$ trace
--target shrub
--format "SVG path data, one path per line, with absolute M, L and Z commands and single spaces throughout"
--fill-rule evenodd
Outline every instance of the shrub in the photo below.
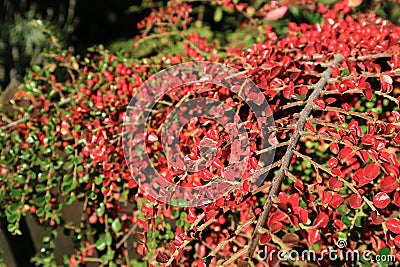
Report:
M 244 29 L 253 29 L 252 37 L 256 37 L 261 26 L 264 36 L 252 39 L 253 44 L 247 48 L 235 45 L 238 40 L 228 40 L 220 45 L 229 46 L 224 50 L 213 40 L 185 30 L 190 24 L 191 5 L 173 1 L 150 15 L 141 25 L 151 28 L 159 35 L 178 34 L 177 50 L 137 59 L 111 54 L 99 46 L 82 58 L 67 51 L 59 51 L 42 66 L 34 66 L 25 78 L 25 90 L 17 93 L 12 101 L 14 110 L 11 121 L 2 120 L 0 214 L 7 217 L 8 231 L 18 234 L 20 217 L 30 213 L 41 223 L 54 230 L 61 227 L 72 231 L 76 252 L 66 257 L 66 264 L 77 266 L 93 261 L 112 266 L 209 266 L 241 264 L 249 248 L 257 244 L 251 242 L 253 233 L 269 249 L 313 249 L 319 253 L 346 239 L 349 249 L 371 250 L 375 256 L 393 254 L 400 260 L 399 248 L 400 221 L 398 211 L 400 204 L 398 151 L 400 142 L 399 123 L 400 27 L 367 11 L 359 14 L 347 1 L 330 5 L 318 3 L 317 9 L 323 24 L 287 23 L 284 37 L 265 22 L 264 16 L 282 16 L 283 10 L 270 12 L 281 7 L 260 6 L 253 14 L 251 7 L 232 1 L 222 1 L 218 7 L 234 9 L 247 15 L 237 31 L 239 37 Z M 245 181 L 254 174 L 261 151 L 258 136 L 261 130 L 250 109 L 224 88 L 210 85 L 208 97 L 227 102 L 246 123 L 245 128 L 250 132 L 251 148 L 249 163 L 239 187 L 209 205 L 181 208 L 157 202 L 137 185 L 138 177 L 132 177 L 125 163 L 121 135 L 125 108 L 140 86 L 152 75 L 170 66 L 185 62 L 207 60 L 232 66 L 246 75 L 260 88 L 273 113 L 275 135 L 268 140 L 276 152 L 273 164 L 260 170 L 271 169 L 263 185 L 253 192 Z M 158 128 L 172 107 L 188 92 L 201 96 L 194 87 L 186 86 L 168 92 L 152 116 L 147 135 L 159 139 Z M 169 172 L 160 143 L 153 141 L 147 144 L 155 168 Z M 43 239 L 45 249 L 35 257 L 36 264 L 50 264 L 57 231 Z M 76 226 L 63 219 L 63 206 L 83 202 L 82 211 L 77 211 L 81 224 Z M 206 126 L 199 120 L 201 136 L 221 138 L 225 135 L 215 123 Z M 221 151 L 221 156 L 211 170 L 223 169 L 229 156 Z M 311 99 L 320 79 L 327 83 L 318 97 Z M 259 218 L 267 202 L 273 206 L 265 221 Z M 315 261 L 323 265 L 345 263 L 324 259 Z M 328 63 L 339 53 L 345 58 L 335 64 Z M 277 178 L 280 171 L 286 177 L 281 185 Z M 268 263 L 274 265 L 279 264 L 276 254 Z M 254 259 L 255 265 L 263 266 L 262 260 Z M 285 162 L 289 150 L 295 155 Z M 296 128 L 303 119 L 305 128 Z M 183 182 L 194 183 L 189 176 Z M 311 105 L 310 115 L 304 110 Z M 207 177 L 200 177 L 201 182 L 207 182 Z M 257 220 L 261 225 L 255 229 Z

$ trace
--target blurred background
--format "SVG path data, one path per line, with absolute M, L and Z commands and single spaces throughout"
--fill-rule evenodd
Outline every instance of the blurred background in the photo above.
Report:
M 150 2 L 144 5 L 138 0 L 120 0 L 110 1 L 104 0 L 94 1 L 62 0 L 58 1 L 48 0 L 3 0 L 0 9 L 0 90 L 4 90 L 8 85 L 13 86 L 17 80 L 21 80 L 28 66 L 40 63 L 41 58 L 40 53 L 48 46 L 47 37 L 44 31 L 50 31 L 57 36 L 61 46 L 68 48 L 78 53 L 82 53 L 89 47 L 95 44 L 102 44 L 109 46 L 134 37 L 137 33 L 136 24 L 150 13 Z M 43 25 L 37 25 L 38 20 L 42 21 Z

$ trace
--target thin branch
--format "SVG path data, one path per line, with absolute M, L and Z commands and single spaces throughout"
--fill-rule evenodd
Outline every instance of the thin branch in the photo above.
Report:
M 305 136 L 309 136 L 318 139 L 320 139 L 333 142 L 338 143 L 345 145 L 347 145 L 344 141 L 340 140 L 338 140 L 330 136 L 325 135 L 312 132 L 308 132 L 302 131 L 301 133 L 302 137 Z
M 257 245 L 261 234 L 260 234 L 259 230 L 263 228 L 266 222 L 267 218 L 272 206 L 273 200 L 277 195 L 280 190 L 283 181 L 285 177 L 295 150 L 298 142 L 300 138 L 301 131 L 303 131 L 304 126 L 313 108 L 313 100 L 320 96 L 326 84 L 332 73 L 332 68 L 327 68 L 322 74 L 321 79 L 317 83 L 314 90 L 307 101 L 307 103 L 302 111 L 299 119 L 297 123 L 296 129 L 290 139 L 290 143 L 288 147 L 287 151 L 283 157 L 281 166 L 276 176 L 274 177 L 272 185 L 271 190 L 265 203 L 263 211 L 261 214 L 256 226 L 246 254 L 246 259 L 250 260 L 252 258 Z M 339 53 L 329 65 L 336 65 L 344 58 Z
M 288 145 L 289 143 L 289 141 L 285 141 L 287 142 L 282 142 L 278 144 L 261 150 L 255 151 L 255 154 L 258 155 L 269 152 L 276 149 L 277 148 Z
M 374 123 L 383 124 L 387 124 L 386 122 L 379 120 L 373 118 L 363 113 L 354 111 L 347 111 L 341 108 L 334 107 L 330 107 L 328 106 L 324 108 L 320 108 L 319 106 L 315 105 L 314 105 L 313 109 L 318 110 L 327 111 L 336 112 L 344 114 L 353 116 L 358 117 L 370 122 Z
M 251 219 L 240 226 L 236 229 L 234 234 L 228 239 L 225 240 L 218 244 L 218 246 L 214 248 L 210 254 L 206 257 L 212 257 L 216 255 L 225 245 L 233 241 L 239 234 L 245 228 L 252 224 L 255 220 L 255 218 L 253 218 Z
M 17 125 L 26 121 L 30 118 L 29 117 L 25 117 L 23 118 L 22 118 L 16 121 L 14 121 L 8 124 L 1 127 L 0 128 L 1 129 L 7 129 Z
M 129 237 L 132 233 L 133 234 L 137 227 L 137 224 L 134 224 L 130 229 L 124 236 L 116 245 L 116 249 L 119 249 Z

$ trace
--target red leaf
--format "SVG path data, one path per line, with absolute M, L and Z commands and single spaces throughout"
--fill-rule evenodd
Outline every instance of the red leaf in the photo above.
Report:
M 137 249 L 138 254 L 139 254 L 143 256 L 146 254 L 147 248 L 142 244 L 140 244 Z
M 330 69 L 332 69 L 332 78 L 336 78 L 340 73 L 340 71 L 337 65 L 332 65 L 331 64 Z
M 332 97 L 328 97 L 330 98 L 325 99 L 325 103 L 329 104 L 328 105 L 333 103 L 337 101 L 337 99 Z
M 334 195 L 329 203 L 330 206 L 334 208 L 336 208 L 343 203 L 344 200 L 343 197 L 342 197 L 336 193 L 334 194 L 336 195 Z
M 400 219 L 395 218 L 391 218 L 386 221 L 386 225 L 389 230 L 394 233 L 399 234 L 400 234 Z
M 328 182 L 328 185 L 331 190 L 334 190 L 342 187 L 343 183 L 340 181 L 339 181 L 337 177 L 331 177 Z
M 293 209 L 295 214 L 299 214 L 298 215 L 300 219 L 303 224 L 307 223 L 308 219 L 308 212 L 303 208 L 298 206 L 294 208 Z
M 392 153 L 385 152 L 381 152 L 380 154 L 383 160 L 387 161 L 388 162 L 389 162 L 395 166 L 398 166 L 398 162 L 396 157 L 397 156 Z
M 344 224 L 341 220 L 337 219 L 335 221 L 334 219 L 334 224 L 336 227 L 337 228 L 340 230 L 343 228 Z
M 218 159 L 216 157 L 212 163 L 212 166 L 218 169 L 220 169 L 224 167 L 223 163 Z
M 287 99 L 292 99 L 292 97 L 294 93 L 294 88 L 290 86 L 288 86 L 284 88 L 283 91 L 283 96 Z
M 175 233 L 175 237 L 174 242 L 173 242 L 175 246 L 180 247 L 184 242 L 184 240 L 182 234 Z
M 337 154 L 339 151 L 339 147 L 337 143 L 331 143 L 330 147 L 330 151 L 335 154 Z
M 363 175 L 366 179 L 371 181 L 377 177 L 379 173 L 380 169 L 379 166 L 372 162 L 371 161 L 363 170 Z
M 269 135 L 268 139 L 268 143 L 273 146 L 276 145 L 280 144 L 279 143 L 278 139 L 276 137 L 276 132 L 274 132 L 270 135 Z
M 380 189 L 384 192 L 390 193 L 391 192 L 395 191 L 398 187 L 399 185 L 394 177 L 390 176 L 385 176 L 385 177 L 381 179 L 380 184 Z
M 204 259 L 198 259 L 196 262 L 196 267 L 206 267 L 206 265 L 203 260 Z
M 128 188 L 131 189 L 135 187 L 137 187 L 137 182 L 134 180 L 130 180 L 128 183 Z
M 216 201 L 216 205 L 219 207 L 223 207 L 225 203 L 225 199 L 226 198 L 222 197 L 217 200 Z
M 313 226 L 318 229 L 321 228 L 325 228 L 328 224 L 329 220 L 329 216 L 326 213 L 322 212 L 316 217 L 314 221 Z
M 354 154 L 353 150 L 349 147 L 345 147 L 341 149 L 339 153 L 339 157 L 341 160 L 342 161 L 350 160 L 354 155 Z
M 251 159 L 250 157 L 250 164 L 252 168 L 252 169 L 256 170 L 258 166 L 258 161 L 256 157 L 252 157 Z
M 205 169 L 201 171 L 200 172 L 200 178 L 204 181 L 208 182 L 208 181 L 212 180 L 213 177 L 211 172 L 209 170 Z
M 288 8 L 287 5 L 285 5 L 278 8 L 274 9 L 270 11 L 266 14 L 266 19 L 269 20 L 275 20 L 279 19 L 283 17 L 287 11 Z
M 356 194 L 352 194 L 349 198 L 349 203 L 350 207 L 354 209 L 358 209 L 361 206 L 362 202 L 362 198 Z
M 314 127 L 310 122 L 306 122 L 305 127 L 307 129 L 313 132 L 315 132 L 315 128 Z
M 340 167 L 336 167 L 332 169 L 332 173 L 335 175 L 340 176 L 338 177 L 342 177 L 343 173 L 341 172 Z
M 368 161 L 369 157 L 369 155 L 367 151 L 365 150 L 360 150 L 359 153 L 360 158 L 361 158 L 364 163 Z
M 326 107 L 325 102 L 322 100 L 318 99 L 314 99 L 313 102 L 318 106 L 323 109 Z
M 288 202 L 288 198 L 286 194 L 287 193 L 281 192 L 278 194 L 278 197 L 281 203 L 286 204 Z
M 381 225 L 384 220 L 383 219 L 381 215 L 377 215 L 376 211 L 373 211 L 371 214 L 371 219 L 373 223 L 373 224 L 377 225 Z
M 270 72 L 270 78 L 274 78 L 275 77 L 282 71 L 282 67 L 280 66 L 276 66 L 272 68 Z
M 271 214 L 271 215 L 268 220 L 267 224 L 268 226 L 275 222 L 281 221 L 286 217 L 285 213 L 282 213 L 284 212 L 278 210 Z
M 252 92 L 248 94 L 248 99 L 253 101 L 256 105 L 260 105 L 262 104 L 264 100 L 264 96 L 263 93 L 259 92 L 259 93 Z
M 307 230 L 307 239 L 309 243 L 310 245 L 311 243 L 311 245 L 315 243 L 321 239 L 321 236 L 319 230 L 313 229 L 309 229 L 311 230 Z
M 195 212 L 194 208 L 189 208 L 188 213 L 187 219 L 189 223 L 193 223 L 197 218 L 197 214 Z
M 337 158 L 333 157 L 328 161 L 328 164 L 331 169 L 337 167 L 338 163 L 338 162 Z
M 400 114 L 397 110 L 393 110 L 392 112 L 391 110 L 392 115 L 395 117 L 396 121 L 400 120 Z
M 379 192 L 381 193 L 376 194 L 373 200 L 374 205 L 378 208 L 383 209 L 387 207 L 387 206 L 390 202 L 391 201 L 389 196 L 385 193 L 383 192 Z
M 148 223 L 139 218 L 138 221 L 138 227 L 144 229 L 145 232 L 149 231 L 148 230 Z
M 363 92 L 364 95 L 367 100 L 369 101 L 371 100 L 373 95 L 372 94 L 372 90 L 369 86 L 368 88 L 365 88 Z
M 294 183 L 294 187 L 300 192 L 303 192 L 304 190 L 304 186 L 302 182 L 300 181 L 298 181 Z
M 342 107 L 346 112 L 350 111 L 350 105 L 348 103 L 344 103 L 343 102 Z
M 367 134 L 363 136 L 362 139 L 362 143 L 366 145 L 372 145 L 374 140 L 374 139 L 373 135 L 369 134 Z
M 166 254 L 162 253 L 159 250 L 158 253 L 156 257 L 156 261 L 162 263 L 166 263 L 168 262 L 169 258 Z
M 284 225 L 280 222 L 276 222 L 272 223 L 269 227 L 270 231 L 273 233 L 275 233 L 284 228 Z
M 393 82 L 392 78 L 388 75 L 384 74 L 380 76 L 380 81 L 385 83 L 392 84 Z
M 291 204 L 292 208 L 299 206 L 300 202 L 299 204 L 299 197 L 297 193 L 295 194 L 290 196 L 288 200 L 288 203 Z
M 398 207 L 400 207 L 400 192 L 398 191 L 397 190 L 394 194 L 394 196 L 393 200 L 394 204 Z
M 400 235 L 397 235 L 394 239 L 394 243 L 399 249 L 400 247 Z
M 260 243 L 263 245 L 267 244 L 272 239 L 270 235 L 266 233 L 265 233 L 261 235 L 260 238 Z
M 148 138 L 149 142 L 153 142 L 152 143 L 158 140 L 157 134 L 156 136 L 154 133 L 150 133 L 152 134 L 148 135 Z

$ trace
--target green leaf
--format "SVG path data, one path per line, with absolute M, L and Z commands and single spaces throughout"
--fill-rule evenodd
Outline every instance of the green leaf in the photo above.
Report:
M 43 207 L 45 204 L 45 199 L 42 197 L 40 197 L 36 199 L 36 205 L 39 207 Z
M 113 230 L 114 230 L 115 233 L 119 233 L 119 232 L 121 229 L 121 222 L 120 222 L 119 218 L 118 218 L 114 220 L 111 225 Z
M 97 185 L 101 185 L 103 181 L 104 176 L 102 175 L 98 175 L 100 176 L 96 176 L 94 179 L 95 184 Z
M 7 229 L 8 231 L 12 233 L 15 232 L 16 229 L 18 228 L 17 225 L 13 224 L 8 224 Z
M 105 241 L 107 245 L 111 245 L 112 241 L 112 237 L 110 233 L 108 231 L 105 235 Z
M 16 189 L 12 189 L 10 195 L 12 196 L 10 197 L 16 198 L 20 198 L 21 194 L 21 193 L 20 191 Z
M 391 251 L 392 250 L 388 247 L 384 247 L 386 248 L 382 248 L 379 252 L 379 255 L 382 256 L 386 256 L 390 255 Z
M 346 68 L 342 70 L 342 74 L 340 75 L 344 76 L 348 76 L 350 73 L 348 68 Z
M 351 224 L 351 222 L 347 215 L 343 215 L 341 218 L 342 222 L 347 226 L 350 226 Z
M 172 213 L 172 216 L 176 218 L 179 217 L 179 210 L 175 210 L 177 209 L 173 210 L 172 209 L 171 215 Z
M 14 223 L 20 219 L 20 213 L 13 213 L 8 216 L 7 217 L 7 221 L 10 223 Z
M 101 251 L 105 249 L 107 245 L 104 239 L 101 239 L 97 240 L 96 244 L 96 248 Z
M 47 243 L 50 242 L 51 239 L 50 236 L 44 236 L 42 240 L 43 243 Z
M 46 186 L 42 184 L 37 184 L 35 187 L 36 192 L 40 193 L 46 191 Z
M 221 21 L 223 17 L 223 9 L 220 7 L 218 7 L 214 12 L 214 18 L 213 16 L 214 22 L 216 22 L 217 23 Z
M 76 199 L 76 195 L 74 194 L 69 195 L 66 199 L 65 202 L 67 205 L 71 205 L 75 200 Z
M 97 215 L 100 217 L 105 213 L 105 207 L 104 203 L 100 203 L 98 208 L 96 210 Z

